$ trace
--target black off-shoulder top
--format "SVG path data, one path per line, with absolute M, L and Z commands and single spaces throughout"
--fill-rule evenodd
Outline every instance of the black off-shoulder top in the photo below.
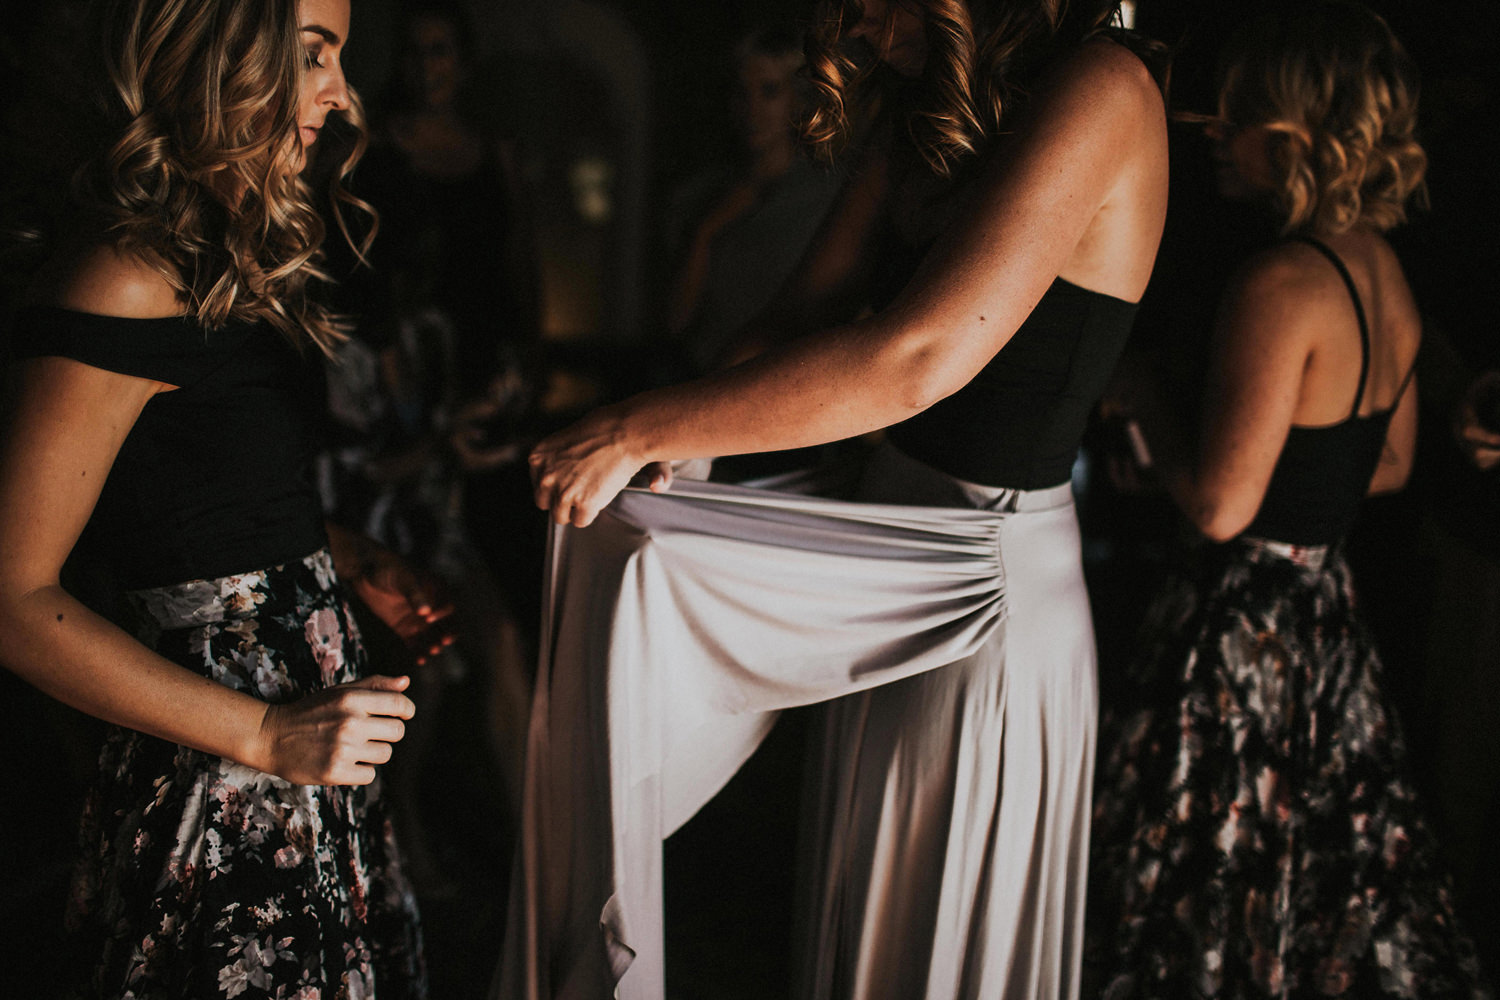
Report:
M 148 403 L 120 449 L 84 534 L 85 544 L 104 558 L 123 587 L 135 589 L 244 572 L 294 561 L 327 544 L 320 502 L 311 471 L 323 425 L 325 387 L 320 360 L 313 350 L 302 354 L 267 324 L 233 325 L 210 332 L 188 317 L 138 319 L 104 316 L 48 306 L 27 308 L 17 316 L 15 343 L 17 357 L 61 356 L 113 372 L 157 380 L 179 388 L 158 393 Z

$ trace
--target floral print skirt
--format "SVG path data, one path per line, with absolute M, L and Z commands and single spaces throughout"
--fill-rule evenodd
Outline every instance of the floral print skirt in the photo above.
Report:
M 1403 769 L 1403 746 L 1396 722 L 1381 696 L 1381 664 L 1355 609 L 1349 569 L 1336 549 L 1243 539 L 1204 549 L 1198 571 L 1179 577 L 1152 606 L 1135 672 L 1140 703 L 1108 707 L 1096 783 L 1087 966 L 1093 994 L 1111 1000 L 1130 998 L 1483 997 L 1473 946 L 1455 925 L 1449 885 Z
M 414 898 L 403 877 L 377 784 L 359 787 L 298 785 L 234 762 L 121 728 L 112 728 L 102 752 L 100 782 L 86 805 L 82 828 L 83 857 L 77 870 L 69 917 L 82 971 L 93 975 L 86 996 L 117 998 L 295 998 L 299 1000 L 394 1000 L 427 995 Z M 257 572 L 130 593 L 142 623 L 141 639 L 172 661 L 267 702 L 282 703 L 360 677 L 365 656 L 326 549 L 297 562 Z

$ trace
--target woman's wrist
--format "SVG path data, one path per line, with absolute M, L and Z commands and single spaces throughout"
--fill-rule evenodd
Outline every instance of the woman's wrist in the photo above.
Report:
M 654 460 L 661 460 L 659 435 L 653 434 L 646 421 L 646 415 L 653 412 L 653 408 L 640 397 L 633 397 L 607 408 L 601 413 L 607 421 L 605 432 L 610 445 L 618 451 L 624 460 L 635 463 L 642 467 Z

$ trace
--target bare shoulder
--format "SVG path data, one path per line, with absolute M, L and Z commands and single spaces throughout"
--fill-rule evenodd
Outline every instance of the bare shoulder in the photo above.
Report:
M 1075 105 L 1095 116 L 1126 114 L 1165 121 L 1165 103 L 1158 84 L 1141 58 L 1120 43 L 1103 38 L 1097 38 L 1086 42 L 1058 60 L 1047 74 L 1043 87 L 1048 97 Z
M 1239 269 L 1236 282 L 1248 290 L 1261 294 L 1286 296 L 1301 300 L 1324 297 L 1332 293 L 1347 295 L 1338 272 L 1315 247 L 1297 240 L 1284 240 L 1262 250 L 1250 257 Z
M 39 280 L 38 294 L 42 302 L 82 312 L 127 318 L 159 318 L 181 315 L 185 310 L 177 291 L 156 266 L 142 256 L 105 244 L 97 244 L 64 253 L 45 268 Z
M 1256 254 L 1241 266 L 1230 283 L 1226 294 L 1225 307 L 1237 328 L 1261 331 L 1279 339 L 1299 337 L 1325 328 L 1347 306 L 1347 293 L 1337 272 L 1326 264 L 1318 250 L 1303 243 L 1289 241 L 1277 244 Z

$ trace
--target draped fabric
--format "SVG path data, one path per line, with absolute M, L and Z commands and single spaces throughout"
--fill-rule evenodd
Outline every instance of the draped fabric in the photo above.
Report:
M 628 489 L 588 529 L 554 528 L 550 545 L 542 653 L 529 735 L 523 827 L 496 995 L 503 998 L 607 998 L 616 984 L 623 1000 L 657 1000 L 663 995 L 661 842 L 718 791 L 761 741 L 779 709 L 842 697 L 958 663 L 999 663 L 1007 632 L 1007 538 L 1027 523 L 1067 524 L 1074 534 L 1059 547 L 1077 575 L 1076 525 L 1070 504 L 1034 514 L 1010 509 L 1019 491 L 995 491 L 997 510 L 859 503 L 681 480 L 665 495 Z M 1061 818 L 1031 790 L 1030 833 L 1080 891 L 1062 914 L 1027 904 L 1041 924 L 1024 933 L 1070 941 L 1081 906 L 1081 855 L 1035 829 L 1059 819 L 1070 842 L 1073 814 L 1086 815 L 1089 765 L 1072 759 L 1074 782 L 1040 781 L 1051 788 L 1074 785 Z M 970 858 L 985 867 L 956 876 L 967 883 L 973 932 L 990 933 L 982 910 L 1011 903 L 992 897 L 995 874 L 987 861 L 1006 822 L 979 816 Z M 1085 605 L 1081 660 L 1090 681 L 1076 711 L 1092 719 L 1092 659 Z M 1017 860 L 1016 884 L 1038 883 L 1037 858 Z M 834 803 L 819 821 L 830 834 L 852 817 Z M 1087 757 L 1092 751 L 1091 720 L 1072 750 L 1056 758 Z M 852 804 L 850 778 L 834 774 L 828 789 Z M 999 745 L 985 769 L 999 797 Z M 976 798 L 965 792 L 940 807 L 951 814 Z M 837 914 L 818 937 L 839 938 Z M 855 875 L 851 882 L 867 897 L 871 877 Z M 827 911 L 834 896 L 822 895 L 816 907 Z

